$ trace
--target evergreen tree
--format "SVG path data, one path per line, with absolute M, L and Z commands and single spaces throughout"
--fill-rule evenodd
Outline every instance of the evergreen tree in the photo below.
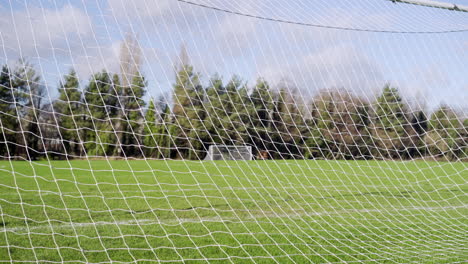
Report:
M 272 117 L 274 105 L 274 95 L 268 83 L 263 78 L 259 78 L 250 95 L 250 100 L 251 104 L 245 104 L 248 108 L 248 112 L 251 118 L 248 127 L 248 133 L 251 137 L 251 140 L 257 151 L 263 151 L 274 152 L 273 147 L 272 140 L 269 133 L 272 131 Z
M 225 118 L 223 127 L 226 128 L 222 131 L 225 144 L 240 145 L 248 144 L 251 137 L 248 133 L 247 128 L 250 123 L 252 117 L 250 115 L 251 109 L 248 108 L 252 106 L 248 94 L 248 89 L 246 83 L 237 76 L 233 76 L 226 86 L 224 95 L 225 99 L 223 99 L 224 107 L 227 117 Z
M 144 118 L 145 122 L 143 130 L 144 137 L 143 140 L 143 144 L 145 149 L 145 153 L 146 157 L 156 157 L 158 150 L 157 139 L 158 135 L 157 132 L 158 126 L 156 118 L 156 109 L 155 104 L 153 99 L 151 98 L 149 102 L 149 105 Z
M 190 115 L 190 111 L 193 111 L 195 107 L 201 106 L 203 100 L 201 99 L 203 91 L 199 80 L 199 75 L 193 71 L 193 66 L 189 65 L 183 65 L 178 71 L 176 75 L 176 82 L 174 85 L 174 97 L 173 95 L 174 106 L 173 113 L 178 117 L 186 117 Z
M 82 148 L 77 140 L 83 139 L 81 134 L 79 134 L 84 120 L 84 108 L 82 102 L 82 93 L 79 87 L 79 81 L 77 77 L 76 72 L 72 69 L 69 74 L 65 75 L 63 82 L 60 83 L 59 88 L 59 97 L 54 103 L 54 109 L 58 114 L 58 118 L 60 133 L 63 139 L 63 143 L 67 150 L 68 154 L 79 155 L 83 155 Z
M 321 92 L 314 101 L 311 114 L 312 118 L 312 123 L 309 127 L 311 131 L 307 143 L 309 150 L 307 154 L 307 158 L 344 159 L 365 159 L 369 158 L 372 144 L 369 128 L 370 117 L 369 116 L 369 105 L 361 99 L 352 95 L 347 90 L 337 90 Z
M 468 118 L 465 118 L 463 122 L 461 127 L 459 129 L 459 133 L 460 137 L 458 141 L 457 142 L 457 147 L 456 154 L 461 161 L 467 161 L 468 159 Z
M 225 100 L 226 91 L 222 80 L 220 76 L 216 74 L 212 77 L 210 81 L 210 85 L 206 89 L 206 93 L 204 105 L 204 109 L 206 114 L 206 118 L 204 124 L 207 129 L 208 134 L 203 138 L 205 146 L 204 146 L 207 150 L 208 145 L 215 144 L 228 144 L 229 141 L 225 132 L 225 125 L 226 119 L 228 115 L 224 108 Z
M 331 141 L 332 136 L 330 132 L 333 128 L 334 123 L 333 122 L 332 114 L 331 114 L 334 109 L 333 103 L 329 97 L 323 98 L 324 93 L 320 93 L 318 97 L 313 100 L 311 108 L 312 109 L 311 116 L 312 117 L 311 122 L 309 126 L 310 134 L 306 142 L 308 149 L 306 154 L 306 158 L 311 158 L 334 159 L 334 151 L 337 152 L 334 148 L 332 140 Z
M 175 125 L 171 121 L 171 117 L 170 108 L 168 104 L 164 102 L 164 99 L 159 99 L 158 107 L 153 99 L 151 99 L 147 110 L 145 114 L 145 121 L 146 123 L 143 132 L 144 136 L 143 143 L 146 149 L 146 156 L 159 159 L 164 158 L 171 158 L 174 148 L 172 135 L 173 136 Z
M 375 147 L 373 151 L 373 156 L 383 158 L 398 159 L 407 158 L 410 152 L 409 150 L 415 147 L 412 140 L 414 131 L 411 129 L 411 125 L 408 119 L 406 107 L 397 89 L 386 85 L 383 90 L 382 94 L 377 99 L 374 120 L 372 127 L 372 131 L 375 142 Z
M 187 64 L 183 64 L 177 72 L 176 75 L 176 82 L 174 86 L 173 102 L 174 100 L 173 114 L 175 115 L 177 127 L 175 131 L 176 144 L 178 148 L 178 153 L 180 158 L 197 159 L 201 153 L 199 152 L 204 148 L 200 134 L 205 129 L 202 129 L 204 112 L 203 107 L 203 89 L 199 81 L 199 75 L 193 71 L 193 67 Z
M 17 141 L 22 148 L 19 149 L 19 154 L 25 156 L 26 159 L 33 160 L 37 159 L 39 156 L 40 147 L 45 150 L 45 146 L 39 146 L 41 140 L 39 122 L 40 115 L 41 113 L 42 101 L 46 93 L 45 87 L 40 82 L 41 78 L 30 63 L 22 59 L 13 74 L 13 85 L 15 90 L 16 106 L 17 114 L 21 119 L 21 128 L 23 133 L 16 135 L 18 136 Z
M 141 155 L 140 150 L 135 146 L 139 145 L 140 139 L 137 135 L 141 133 L 141 121 L 143 117 L 142 109 L 145 105 L 145 101 L 143 99 L 146 93 L 147 82 L 144 77 L 144 76 L 139 73 L 133 77 L 131 85 L 128 87 L 121 87 L 120 106 L 121 108 L 118 117 L 118 125 L 116 125 L 120 137 L 120 141 L 122 145 L 122 148 L 116 148 L 116 150 L 124 149 L 126 155 L 133 156 L 137 156 Z M 120 154 L 118 151 L 116 155 Z
M 428 120 L 426 115 L 423 110 L 418 110 L 413 113 L 410 121 L 413 132 L 412 135 L 413 135 L 412 139 L 414 148 L 409 150 L 410 157 L 413 158 L 425 155 L 426 151 L 426 147 L 424 139 L 428 128 Z
M 3 65 L 0 75 L 0 112 L 1 116 L 0 125 L 0 141 L 4 141 L 0 145 L 0 155 L 7 157 L 7 152 L 10 156 L 15 154 L 16 144 L 15 131 L 18 129 L 17 124 L 18 120 L 16 115 L 16 110 L 13 103 L 14 101 L 14 90 L 12 77 L 8 65 Z
M 455 111 L 446 106 L 442 106 L 432 114 L 429 123 L 428 132 L 426 136 L 426 142 L 429 154 L 434 157 L 439 158 L 444 158 L 450 160 L 456 160 L 464 156 L 464 151 L 466 147 L 464 142 L 463 133 L 464 126 L 460 119 L 457 115 Z
M 161 108 L 161 113 L 160 117 L 161 123 L 159 124 L 157 132 L 159 133 L 158 144 L 160 150 L 158 154 L 157 158 L 163 158 L 165 159 L 174 157 L 176 147 L 178 147 L 173 143 L 177 141 L 174 137 L 176 134 L 177 125 L 175 125 L 172 119 L 172 116 L 169 105 L 166 102 Z
M 283 82 L 275 99 L 273 108 L 272 121 L 273 132 L 270 134 L 274 145 L 272 149 L 276 152 L 272 154 L 273 158 L 280 158 L 284 159 L 289 158 L 302 158 L 301 151 L 299 145 L 303 144 L 300 129 L 304 127 L 302 114 L 300 107 L 296 102 L 294 98 L 296 97 L 296 89 L 290 89 L 289 85 Z
M 86 131 L 84 137 L 86 150 L 88 155 L 95 155 L 99 156 L 112 154 L 117 142 L 115 132 L 112 127 L 111 118 L 115 117 L 118 108 L 116 104 L 117 103 L 114 86 L 117 85 L 114 78 L 107 71 L 103 71 L 93 75 L 89 83 L 85 88 L 83 97 L 84 102 L 87 106 L 86 117 L 84 124 Z

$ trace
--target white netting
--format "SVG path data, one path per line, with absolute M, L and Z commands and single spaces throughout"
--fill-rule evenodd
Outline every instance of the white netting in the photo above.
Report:
M 212 145 L 208 147 L 208 151 L 204 159 L 207 160 L 252 160 L 253 155 L 252 154 L 252 147 L 250 146 L 223 145 L 222 145 Z
M 340 263 L 366 262 L 389 263 L 462 263 L 468 259 L 467 241 L 468 77 L 468 13 L 463 12 L 467 2 L 460 0 L 449 4 L 431 1 L 341 0 L 332 1 L 280 0 L 128 0 L 87 1 L 9 0 L 0 2 L 0 192 L 0 262 L 75 263 L 181 262 Z

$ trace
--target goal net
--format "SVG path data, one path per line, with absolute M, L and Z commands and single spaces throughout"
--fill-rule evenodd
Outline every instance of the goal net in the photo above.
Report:
M 250 146 L 223 145 L 222 145 L 211 145 L 208 150 L 208 153 L 204 160 L 252 160 L 252 147 Z
M 0 262 L 21 263 L 328 263 L 464 263 L 468 258 L 468 165 L 468 15 L 465 1 L 305 0 L 0 0 Z

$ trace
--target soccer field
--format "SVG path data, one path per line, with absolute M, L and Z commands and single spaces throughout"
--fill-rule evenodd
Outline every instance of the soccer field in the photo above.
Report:
M 467 214 L 467 163 L 413 161 L 409 162 L 379 161 L 229 161 L 204 162 L 194 161 L 83 161 L 26 162 L 14 161 L 0 161 L 0 261 L 31 262 L 133 262 L 148 261 L 197 263 L 202 262 L 270 263 L 307 262 L 374 262 L 385 263 L 402 262 L 429 263 L 464 262 L 468 257 L 466 249 L 468 239 Z

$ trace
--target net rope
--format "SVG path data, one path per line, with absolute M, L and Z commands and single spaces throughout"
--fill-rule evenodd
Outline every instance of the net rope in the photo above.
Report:
M 103 263 L 178 262 L 358 263 L 365 262 L 414 263 L 461 263 L 467 259 L 467 198 L 468 119 L 467 105 L 468 17 L 466 13 L 374 0 L 303 1 L 149 0 L 65 1 L 9 0 L 0 4 L 0 42 L 1 46 L 0 109 L 0 261 L 15 263 Z M 235 160 L 210 160 L 206 155 L 221 145 L 226 153 L 217 155 Z M 237 155 L 239 147 L 249 154 Z

